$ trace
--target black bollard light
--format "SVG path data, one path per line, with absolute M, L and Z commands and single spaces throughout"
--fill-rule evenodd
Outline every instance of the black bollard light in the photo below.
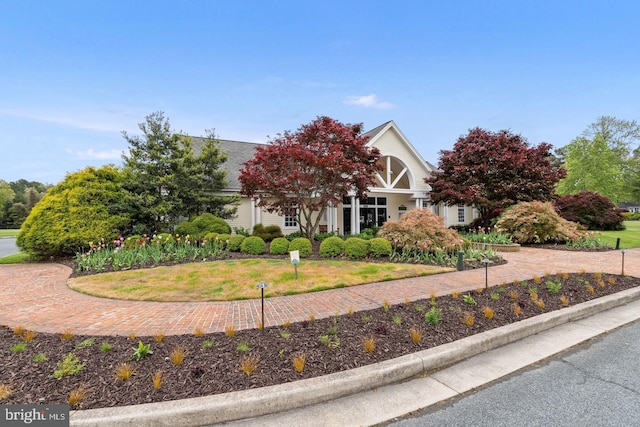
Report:
M 485 267 L 485 290 L 488 290 L 488 266 L 491 261 L 487 258 L 485 257 L 482 261 Z
M 262 326 L 261 331 L 264 331 L 265 324 L 264 309 L 264 290 L 268 285 L 266 282 L 262 281 L 257 284 L 256 288 L 261 290 L 261 310 Z

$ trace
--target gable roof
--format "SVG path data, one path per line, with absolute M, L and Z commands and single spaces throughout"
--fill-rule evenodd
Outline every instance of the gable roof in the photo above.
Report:
M 368 131 L 363 134 L 363 136 L 368 136 L 369 140 L 373 139 L 387 127 L 392 121 L 388 121 L 380 125 L 375 128 Z
M 243 169 L 245 163 L 254 157 L 256 148 L 265 144 L 219 139 L 218 144 L 221 150 L 227 153 L 227 161 L 220 166 L 227 171 L 228 190 L 239 191 L 241 187 L 239 180 L 240 171 Z M 437 167 L 426 161 L 422 157 L 397 126 L 392 119 L 362 134 L 369 137 L 367 145 L 371 146 L 375 141 L 388 130 L 392 128 L 399 136 L 402 141 L 423 165 L 429 171 L 437 170 Z M 191 137 L 194 151 L 197 156 L 200 153 L 205 140 L 203 137 Z
M 227 161 L 220 166 L 227 171 L 227 180 L 228 182 L 227 189 L 239 191 L 241 187 L 239 180 L 240 171 L 244 168 L 244 163 L 255 157 L 255 148 L 264 144 L 227 140 L 217 140 L 219 148 L 227 154 Z M 194 150 L 196 155 L 200 153 L 205 140 L 205 138 L 199 137 L 191 137 Z
M 369 136 L 369 140 L 366 145 L 372 146 L 378 138 L 380 138 L 388 129 L 393 129 L 399 137 L 403 144 L 405 144 L 415 158 L 419 160 L 428 173 L 438 169 L 434 165 L 424 159 L 420 153 L 416 149 L 398 127 L 393 120 L 387 122 L 365 133 L 364 135 Z

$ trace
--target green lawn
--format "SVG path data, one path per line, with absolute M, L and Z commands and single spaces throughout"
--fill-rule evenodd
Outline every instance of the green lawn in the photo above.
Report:
M 640 247 L 640 221 L 625 221 L 626 230 L 620 231 L 603 231 L 600 237 L 602 241 L 615 248 L 617 238 L 620 238 L 620 249 L 626 249 Z
M 0 265 L 3 264 L 19 264 L 27 261 L 31 259 L 30 258 L 26 253 L 22 252 L 19 252 L 21 253 L 9 255 L 4 257 L 0 257 Z
M 0 237 L 17 237 L 17 235 L 19 231 L 19 229 L 0 229 Z

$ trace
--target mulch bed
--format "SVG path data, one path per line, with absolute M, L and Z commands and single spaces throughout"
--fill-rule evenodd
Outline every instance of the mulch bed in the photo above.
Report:
M 222 333 L 195 335 L 168 336 L 158 343 L 151 337 L 128 337 L 112 336 L 96 337 L 92 345 L 82 347 L 81 343 L 93 337 L 75 336 L 64 342 L 62 335 L 38 333 L 22 352 L 12 351 L 12 347 L 21 342 L 22 338 L 6 327 L 0 327 L 0 394 L 4 384 L 12 391 L 8 398 L 0 399 L 0 403 L 66 403 L 71 392 L 80 388 L 84 390 L 84 396 L 74 408 L 79 409 L 109 407 L 188 398 L 280 384 L 323 375 L 367 365 L 436 346 L 543 313 L 563 308 L 559 296 L 564 295 L 572 305 L 640 285 L 640 279 L 615 275 L 603 275 L 601 279 L 592 274 L 572 273 L 562 280 L 562 290 L 554 295 L 547 291 L 545 282 L 555 280 L 557 276 L 543 277 L 538 285 L 533 280 L 470 292 L 477 305 L 466 303 L 461 295 L 456 298 L 448 296 L 337 316 L 326 319 L 312 319 L 294 324 L 257 330 L 237 331 L 232 338 Z M 58 363 L 72 352 L 86 366 L 77 374 L 57 379 L 52 377 Z M 258 357 L 257 369 L 249 376 L 240 371 L 240 362 L 247 356 Z M 116 367 L 124 362 L 133 367 L 135 373 L 128 381 L 116 380 Z M 132 356 L 139 341 L 150 345 L 153 353 L 137 362 Z M 439 325 L 426 324 L 424 315 L 434 306 L 443 311 Z M 291 358 L 298 353 L 305 353 L 306 363 L 301 373 L 295 372 Z M 182 364 L 174 365 L 169 356 L 177 346 L 185 349 L 186 355 Z M 538 298 L 544 301 L 544 310 L 531 301 L 529 290 L 537 287 Z M 156 371 L 162 371 L 163 383 L 157 390 L 153 387 L 152 376 Z M 375 348 L 371 353 L 364 350 L 364 338 L 374 338 Z M 412 342 L 409 331 L 413 328 L 422 332 L 421 342 Z M 475 317 L 473 326 L 466 325 L 460 320 L 467 311 Z M 482 311 L 485 306 L 493 309 L 494 319 L 487 319 Z M 107 342 L 112 347 L 110 351 L 101 351 L 101 344 Z M 47 360 L 36 362 L 33 358 L 44 353 Z M 521 315 L 514 314 L 514 303 L 523 311 Z M 517 301 L 511 298 L 512 291 L 518 294 Z M 249 350 L 241 351 L 244 343 Z

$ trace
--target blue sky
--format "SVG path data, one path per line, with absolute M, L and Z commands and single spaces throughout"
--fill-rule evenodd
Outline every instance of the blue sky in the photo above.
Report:
M 451 149 L 457 138 L 477 126 L 492 130 L 509 129 L 526 137 L 531 144 L 547 142 L 558 148 L 568 143 L 601 115 L 638 121 L 640 104 L 639 5 L 636 1 L 371 1 L 129 1 L 111 0 L 58 1 L 0 0 L 0 178 L 10 182 L 21 178 L 54 184 L 62 180 L 67 173 L 108 163 L 121 164 L 121 153 L 128 148 L 121 131 L 138 134 L 137 124 L 153 111 L 164 111 L 175 130 L 198 136 L 213 128 L 221 139 L 263 142 L 286 130 L 293 130 L 323 114 L 346 123 L 363 123 L 366 131 L 392 119 L 427 161 L 437 164 L 440 150 Z

